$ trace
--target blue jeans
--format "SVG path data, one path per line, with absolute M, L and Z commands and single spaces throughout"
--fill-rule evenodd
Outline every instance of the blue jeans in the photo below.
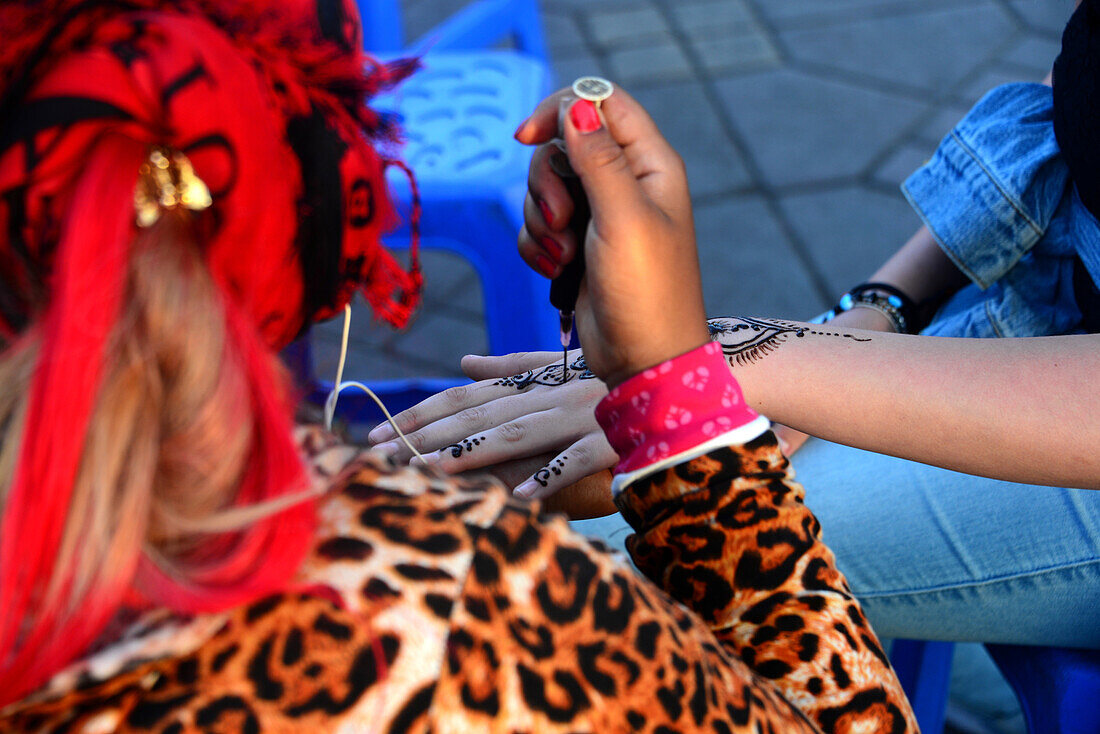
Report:
M 970 476 L 811 438 L 792 458 L 797 478 L 806 487 L 807 503 L 822 523 L 824 537 L 879 635 L 892 637 L 1100 648 L 1100 491 L 1072 490 L 1016 484 Z M 579 532 L 600 537 L 620 550 L 631 531 L 618 514 L 609 518 L 573 523 Z

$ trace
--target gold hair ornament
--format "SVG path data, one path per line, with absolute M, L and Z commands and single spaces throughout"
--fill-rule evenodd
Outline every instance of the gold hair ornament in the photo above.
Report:
M 154 146 L 139 170 L 140 176 L 134 192 L 134 203 L 138 227 L 150 227 L 158 221 L 163 211 L 182 206 L 193 211 L 203 211 L 213 203 L 208 187 L 194 172 L 192 164 L 183 153 L 161 146 Z

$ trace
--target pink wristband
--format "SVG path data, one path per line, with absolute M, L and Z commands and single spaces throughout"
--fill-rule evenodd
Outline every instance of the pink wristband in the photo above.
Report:
M 595 417 L 621 461 L 614 470 L 617 475 L 633 472 L 685 452 L 755 420 L 759 416 L 745 402 L 739 385 L 730 371 L 719 343 L 709 342 L 700 347 L 642 372 L 616 387 L 596 406 Z

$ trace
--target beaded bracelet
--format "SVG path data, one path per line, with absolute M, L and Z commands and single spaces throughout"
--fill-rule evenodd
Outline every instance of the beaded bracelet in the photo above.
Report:
M 897 288 L 885 283 L 870 282 L 857 285 L 843 295 L 831 310 L 812 320 L 813 324 L 829 322 L 839 314 L 857 307 L 864 307 L 873 309 L 884 315 L 891 323 L 897 333 L 916 333 L 915 316 L 917 309 L 912 300 Z

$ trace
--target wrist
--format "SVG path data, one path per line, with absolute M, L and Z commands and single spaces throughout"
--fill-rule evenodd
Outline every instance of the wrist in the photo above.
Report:
M 811 323 L 836 323 L 839 317 L 854 311 L 877 313 L 887 321 L 887 328 L 869 327 L 878 330 L 909 334 L 919 333 L 924 324 L 925 309 L 918 305 L 904 292 L 891 284 L 883 282 L 869 282 L 859 284 L 841 296 L 837 303 L 831 310 L 812 320 Z M 883 325 L 880 321 L 872 319 L 864 313 L 863 317 L 870 324 Z M 854 325 L 851 319 L 840 323 Z M 854 319 L 859 317 L 848 317 Z
M 666 461 L 673 461 L 699 447 L 708 450 L 708 442 L 716 441 L 730 443 L 749 440 L 767 429 L 767 422 L 748 406 L 737 382 L 729 370 L 720 344 L 708 341 L 702 346 L 645 370 L 621 385 L 616 387 L 596 406 L 595 417 L 620 460 L 615 469 L 616 475 L 629 475 Z M 751 424 L 744 436 L 739 430 Z
M 870 308 L 857 307 L 837 315 L 829 323 L 835 326 L 891 333 L 895 332 L 894 324 L 889 317 L 882 313 Z

